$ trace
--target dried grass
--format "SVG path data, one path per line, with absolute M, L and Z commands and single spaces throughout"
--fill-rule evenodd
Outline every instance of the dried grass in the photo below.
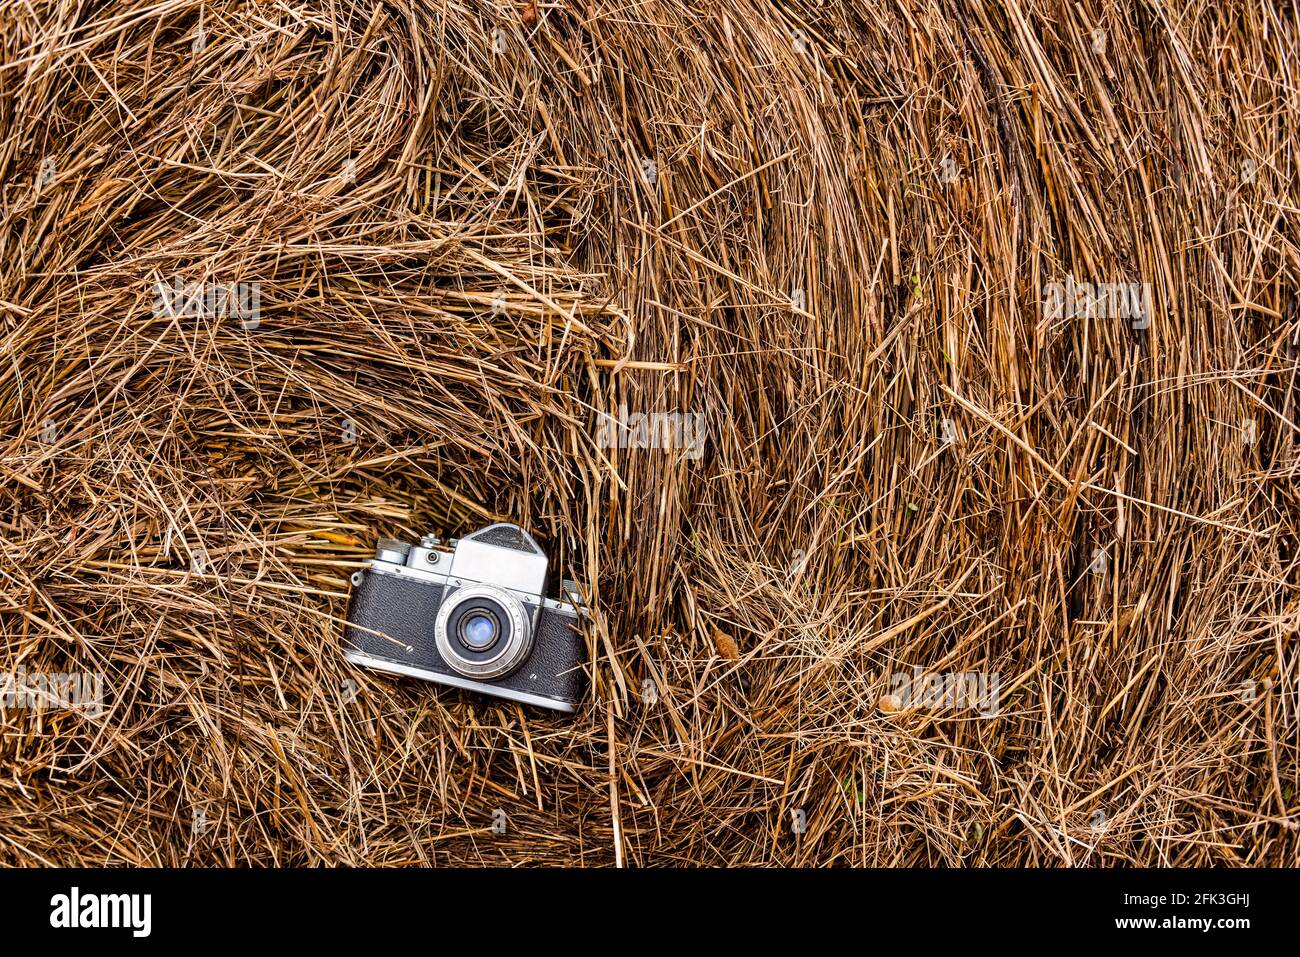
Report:
M 104 672 L 107 712 L 8 709 L 0 717 L 0 864 L 1295 865 L 1300 848 L 1297 521 L 1298 45 L 1294 11 L 1263 3 L 686 3 L 287 3 L 0 3 L 0 628 L 2 669 Z M 381 535 L 460 534 L 492 518 L 524 523 L 592 593 L 591 696 L 574 721 L 350 668 L 337 647 L 350 575 Z M 1003 706 L 995 717 L 891 707 L 888 676 L 912 667 L 1000 674 Z M 596 448 L 595 414 L 621 408 L 705 413 L 707 455 Z M 1046 320 L 1043 288 L 1065 278 L 1150 283 L 1154 322 Z M 155 315 L 153 285 L 172 281 L 261 284 L 260 324 Z

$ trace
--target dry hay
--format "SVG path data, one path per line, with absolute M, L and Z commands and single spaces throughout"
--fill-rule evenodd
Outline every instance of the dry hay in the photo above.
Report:
M 1294 11 L 1267 4 L 681 2 L 606 3 L 0 2 L 0 530 L 0 628 L 5 672 L 103 672 L 106 710 L 7 708 L 0 740 L 0 864 L 1294 865 L 1300 845 L 1297 692 L 1297 213 L 1298 45 Z M 497 518 L 524 523 L 593 594 L 589 698 L 574 720 L 348 667 L 337 647 L 349 578 L 381 535 L 456 534 Z M 703 413 L 705 454 L 596 447 L 597 413 Z M 1067 278 L 1150 285 L 1152 322 L 1054 317 L 1042 307 L 1048 285 Z M 892 674 L 997 672 L 998 713 L 916 707 L 890 694 Z M 257 322 L 158 310 L 155 283 L 260 284 Z

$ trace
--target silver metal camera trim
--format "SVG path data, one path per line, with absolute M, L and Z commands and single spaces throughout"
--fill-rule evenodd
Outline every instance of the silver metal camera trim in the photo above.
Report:
M 525 704 L 540 706 L 567 713 L 575 713 L 578 705 L 566 700 L 512 689 L 440 672 L 435 672 L 347 650 L 344 657 L 351 663 L 383 672 L 426 680 L 435 683 L 490 695 Z
M 445 591 L 434 623 L 435 644 L 445 663 L 463 676 L 482 681 L 503 677 L 513 672 L 532 651 L 533 643 L 532 622 L 521 601 L 507 589 L 484 583 L 479 583 Z M 451 614 L 466 601 L 476 597 L 490 599 L 501 607 L 508 617 L 510 626 L 509 637 L 498 654 L 486 660 L 467 659 L 458 653 L 449 634 L 448 624 Z
M 476 580 L 453 577 L 449 575 L 403 564 L 373 558 L 369 560 L 367 570 L 375 573 L 394 575 L 400 577 L 410 578 L 448 588 L 457 588 L 480 583 Z M 504 588 L 527 604 L 538 604 L 540 608 L 578 617 L 584 613 L 584 607 L 571 602 L 559 601 L 531 592 L 522 592 L 508 588 Z
M 488 582 L 517 593 L 532 595 L 540 599 L 546 583 L 548 568 L 548 557 L 532 537 L 520 527 L 511 523 L 495 523 L 458 540 L 451 553 L 447 574 L 452 577 Z M 492 543 L 484 540 L 500 529 L 505 529 L 516 535 L 527 546 L 527 550 Z

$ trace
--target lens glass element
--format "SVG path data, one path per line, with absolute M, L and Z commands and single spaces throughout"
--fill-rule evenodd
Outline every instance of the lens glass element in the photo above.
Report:
M 477 610 L 473 610 L 464 615 L 460 623 L 459 636 L 463 644 L 472 651 L 483 652 L 491 648 L 498 638 L 500 630 L 496 617 L 489 612 Z

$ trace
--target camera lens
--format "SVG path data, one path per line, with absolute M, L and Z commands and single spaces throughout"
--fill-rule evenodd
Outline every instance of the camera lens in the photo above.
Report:
M 470 651 L 481 652 L 489 650 L 498 639 L 500 631 L 499 623 L 495 615 L 485 610 L 475 609 L 461 617 L 458 630 L 460 640 Z
M 531 615 L 520 600 L 505 589 L 484 583 L 474 583 L 451 589 L 442 601 L 434 622 L 434 637 L 438 652 L 446 666 L 459 675 L 481 681 L 488 681 L 503 677 L 518 668 L 531 652 L 533 643 Z

